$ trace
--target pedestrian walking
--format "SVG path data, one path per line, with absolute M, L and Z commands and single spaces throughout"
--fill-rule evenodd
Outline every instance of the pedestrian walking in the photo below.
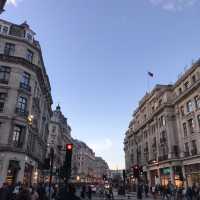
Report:
M 37 191 L 36 192 L 36 188 L 33 187 L 32 189 L 31 196 L 31 200 L 39 200 L 39 195 Z
M 60 190 L 56 199 L 57 200 L 81 200 L 80 198 L 75 195 L 75 189 L 73 185 L 71 183 L 69 186 L 65 186 Z
M 31 200 L 31 196 L 29 191 L 27 187 L 28 186 L 22 185 L 22 187 L 21 191 L 17 194 L 16 199 L 17 200 Z
M 85 195 L 86 189 L 85 185 L 83 185 L 81 191 L 81 198 L 85 199 Z
M 91 186 L 88 186 L 88 192 L 87 190 L 88 198 L 90 200 L 92 199 L 92 190 Z
M 148 197 L 149 187 L 147 183 L 144 185 L 145 197 Z

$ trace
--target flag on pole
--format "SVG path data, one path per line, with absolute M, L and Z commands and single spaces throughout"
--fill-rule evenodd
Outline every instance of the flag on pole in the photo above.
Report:
M 154 77 L 154 74 L 152 72 L 148 72 L 148 74 L 150 77 Z

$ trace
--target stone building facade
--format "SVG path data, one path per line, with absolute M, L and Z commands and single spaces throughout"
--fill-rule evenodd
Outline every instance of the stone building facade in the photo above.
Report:
M 109 168 L 107 163 L 100 157 L 95 157 L 95 153 L 94 152 L 88 145 L 83 142 L 79 140 L 74 140 L 75 150 L 76 151 L 74 154 L 74 159 L 73 161 L 76 173 L 76 181 L 81 182 L 102 182 L 103 178 L 103 174 L 104 175 L 108 176 Z
M 61 108 L 58 104 L 55 111 L 53 111 L 53 116 L 52 114 L 51 120 L 49 124 L 49 128 L 48 147 L 46 157 L 50 157 L 50 149 L 52 148 L 54 151 L 54 170 L 55 172 L 57 168 L 58 169 L 63 166 L 65 158 L 66 151 L 66 144 L 73 144 L 73 139 L 71 136 L 71 128 L 68 123 L 67 120 L 67 119 L 62 113 Z
M 143 178 L 149 181 L 150 185 L 161 184 L 166 185 L 170 180 L 179 187 L 183 184 L 190 185 L 195 182 L 200 182 L 200 159 L 200 151 L 199 147 L 200 137 L 200 117 L 199 113 L 200 109 L 200 60 L 199 60 L 179 78 L 175 84 L 171 85 L 157 85 L 151 92 L 146 94 L 140 102 L 138 107 L 133 114 L 133 119 L 129 122 L 129 127 L 125 135 L 124 145 L 126 168 L 130 180 L 133 175 L 132 167 L 137 164 L 143 167 Z
M 37 181 L 40 177 L 40 172 L 42 168 L 46 153 L 46 149 L 49 130 L 48 126 L 52 113 L 51 106 L 52 104 L 51 89 L 47 73 L 43 62 L 42 53 L 39 42 L 34 39 L 35 33 L 30 28 L 26 22 L 20 25 L 17 25 L 0 19 L 0 180 L 12 182 L 20 181 L 29 184 Z

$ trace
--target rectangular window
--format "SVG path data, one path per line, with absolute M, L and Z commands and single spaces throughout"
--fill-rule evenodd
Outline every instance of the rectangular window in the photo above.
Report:
M 2 31 L 3 34 L 8 34 L 8 27 L 7 26 L 3 26 Z
M 6 43 L 5 46 L 4 50 L 4 54 L 10 56 L 14 56 L 15 50 L 15 44 L 10 43 Z
M 182 106 L 180 108 L 182 118 L 184 116 L 185 116 L 184 106 Z
M 182 88 L 179 88 L 179 95 L 182 94 Z
M 15 125 L 13 129 L 13 138 L 12 136 L 13 145 L 16 147 L 22 147 L 23 143 L 22 138 L 23 140 L 23 137 L 24 127 L 23 127 L 16 125 Z
M 32 63 L 33 59 L 33 52 L 32 51 L 28 49 L 26 54 L 26 58 L 28 61 Z
M 192 77 L 192 82 L 195 83 L 196 81 L 196 76 L 194 74 Z
M 3 112 L 4 108 L 4 106 L 7 94 L 5 93 L 0 93 L 0 112 Z
M 17 106 L 18 112 L 25 113 L 27 108 L 27 98 L 20 96 L 18 98 Z
M 30 84 L 29 86 L 30 82 L 30 74 L 25 72 L 24 72 L 22 76 L 22 78 L 20 84 L 21 89 L 22 88 L 30 91 Z
M 183 123 L 183 127 L 184 137 L 188 136 L 187 135 L 187 127 L 186 123 Z
M 197 118 L 198 123 L 199 127 L 200 130 L 200 115 L 198 115 Z
M 6 66 L 0 66 L 0 83 L 3 83 L 8 84 L 10 74 L 11 68 Z
M 187 102 L 187 110 L 188 112 L 192 112 L 193 110 L 193 104 L 191 100 Z
M 194 139 L 191 144 L 192 146 L 191 153 L 192 155 L 196 155 L 197 153 L 197 148 L 196 141 Z
M 195 128 L 194 120 L 193 119 L 189 119 L 188 122 L 189 127 L 190 131 L 190 133 L 193 133 Z
M 185 156 L 189 156 L 190 155 L 189 150 L 189 146 L 187 141 L 185 144 Z
M 200 96 L 196 96 L 195 99 L 195 105 L 197 109 L 200 108 Z

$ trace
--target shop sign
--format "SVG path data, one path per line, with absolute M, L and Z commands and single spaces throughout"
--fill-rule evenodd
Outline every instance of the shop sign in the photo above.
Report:
M 171 168 L 164 168 L 162 171 L 164 175 L 169 175 L 171 170 L 169 169 Z

